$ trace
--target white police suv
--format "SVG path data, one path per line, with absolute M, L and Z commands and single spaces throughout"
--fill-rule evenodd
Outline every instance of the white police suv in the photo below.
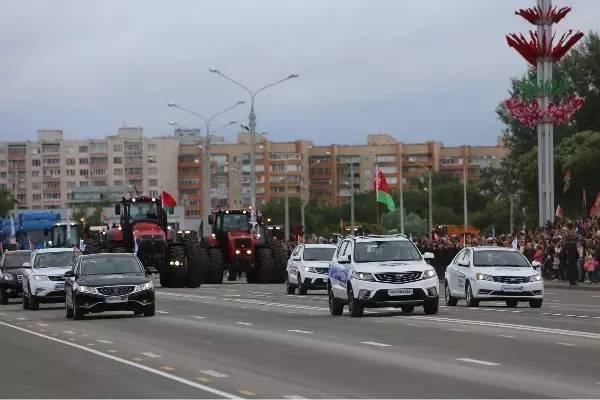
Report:
M 72 269 L 73 264 L 81 254 L 78 249 L 58 248 L 43 249 L 36 250 L 31 253 L 30 262 L 23 264 L 23 309 L 38 310 L 40 303 L 64 303 L 65 299 L 65 273 Z
M 329 265 L 332 260 L 336 247 L 335 245 L 325 244 L 301 244 L 296 247 L 289 258 L 287 266 L 287 275 L 286 286 L 288 294 L 294 294 L 297 287 L 299 295 L 306 295 L 309 289 L 314 290 L 323 289 L 327 288 Z
M 425 314 L 436 314 L 438 310 L 439 292 L 439 282 L 435 271 L 425 260 L 433 258 L 433 254 L 427 253 L 423 256 L 411 241 L 405 235 L 393 235 L 379 236 L 371 235 L 345 238 L 338 245 L 329 269 L 329 280 L 328 289 L 330 313 L 335 316 L 342 315 L 344 307 L 347 303 L 352 317 L 362 317 L 365 307 L 400 307 L 403 312 L 412 312 L 415 306 L 423 306 Z
M 477 307 L 480 301 L 505 301 L 508 307 L 516 307 L 520 301 L 529 303 L 531 308 L 538 308 L 542 306 L 544 289 L 542 277 L 519 251 L 511 248 L 493 247 L 468 247 L 458 253 L 446 270 L 445 277 L 445 299 L 448 306 L 455 306 L 458 300 L 464 298 L 470 307 Z

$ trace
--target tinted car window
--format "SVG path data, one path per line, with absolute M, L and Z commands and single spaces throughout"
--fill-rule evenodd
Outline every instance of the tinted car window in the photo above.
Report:
M 21 268 L 24 263 L 29 261 L 30 254 L 26 253 L 6 253 L 4 259 L 3 268 L 7 269 L 16 268 Z
M 359 242 L 356 243 L 355 254 L 355 262 L 373 262 L 396 261 L 417 261 L 421 260 L 421 256 L 415 246 L 410 241 L 404 241 L 397 240 L 393 241 L 381 241 Z
M 514 251 L 501 251 L 487 250 L 485 251 L 480 251 L 474 252 L 473 260 L 474 262 L 474 266 L 481 267 L 505 266 L 522 267 L 530 267 L 530 266 L 527 260 L 521 253 Z
M 306 261 L 330 261 L 332 258 L 336 248 L 309 248 L 307 247 L 304 251 L 303 259 Z
M 56 252 L 40 253 L 36 255 L 34 268 L 62 267 L 71 266 L 80 254 L 79 252 L 75 252 L 72 250 L 61 252 Z
M 132 257 L 94 257 L 94 258 L 82 260 L 80 268 L 80 275 L 101 275 L 124 274 L 141 274 L 142 270 L 137 260 Z

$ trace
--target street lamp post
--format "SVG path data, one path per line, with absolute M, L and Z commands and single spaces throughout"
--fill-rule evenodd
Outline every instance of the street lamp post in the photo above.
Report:
M 210 68 L 209 71 L 217 74 L 244 90 L 250 95 L 251 105 L 249 116 L 249 127 L 251 139 L 250 166 L 251 169 L 250 174 L 251 191 L 252 223 L 254 229 L 256 222 L 256 117 L 254 104 L 256 95 L 260 92 L 291 79 L 299 77 L 299 74 L 291 74 L 284 78 L 253 91 L 215 68 Z
M 211 210 L 211 202 L 210 195 L 211 181 L 210 158 L 210 139 L 211 135 L 210 124 L 214 118 L 222 114 L 235 108 L 240 105 L 245 104 L 245 101 L 239 101 L 234 104 L 214 114 L 207 118 L 200 114 L 179 105 L 173 102 L 169 102 L 166 104 L 170 107 L 179 109 L 189 114 L 196 116 L 205 122 L 204 151 L 204 160 L 203 171 L 204 175 L 203 208 L 203 231 L 208 232 L 209 218 Z M 232 124 L 231 122 L 219 128 L 221 129 Z
M 433 239 L 433 233 L 432 229 L 433 225 L 432 206 L 432 167 L 426 166 L 416 161 L 411 161 L 415 164 L 419 166 L 428 170 L 428 212 L 429 226 L 428 230 L 430 239 Z
M 285 218 L 284 222 L 285 226 L 285 241 L 287 242 L 289 239 L 290 233 L 289 210 L 289 196 L 288 187 L 287 164 L 287 157 L 284 161 L 284 185 L 285 197 L 284 202 L 285 200 Z

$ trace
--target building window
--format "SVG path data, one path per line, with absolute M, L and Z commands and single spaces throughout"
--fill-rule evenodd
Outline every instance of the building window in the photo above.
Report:
M 156 179 L 150 179 L 149 182 L 149 186 L 154 187 L 158 186 L 158 180 Z
M 68 158 L 70 159 L 66 159 L 66 165 L 71 166 L 76 164 L 76 160 L 72 158 Z
M 125 150 L 128 152 L 141 152 L 142 150 L 142 143 L 140 142 L 131 142 L 125 144 Z
M 67 184 L 67 188 L 70 189 L 74 188 L 76 184 L 76 182 L 72 181 L 68 181 Z
M 32 188 L 33 190 L 37 190 L 41 189 L 41 183 L 39 182 L 36 182 L 32 183 Z
M 44 193 L 43 196 L 44 199 L 54 200 L 62 198 L 59 192 L 50 192 L 48 193 Z
M 107 151 L 107 143 L 91 143 L 90 146 L 90 152 L 93 153 L 106 153 Z
M 149 143 L 148 146 L 148 151 L 151 152 L 156 152 L 157 150 L 157 144 L 153 143 Z
M 114 157 L 113 159 L 113 163 L 116 164 L 122 164 L 123 162 L 123 158 L 121 157 Z
M 440 164 L 443 165 L 462 165 L 463 161 L 462 157 L 446 157 L 441 159 L 440 160 Z
M 159 194 L 158 191 L 152 190 L 150 192 L 149 190 L 149 195 L 152 197 L 158 197 Z
M 89 172 L 87 169 L 81 169 L 79 172 L 80 176 L 88 176 Z
M 378 163 L 392 162 L 396 162 L 396 156 L 394 155 L 378 155 L 377 154 L 376 159 Z
M 80 187 L 88 187 L 88 181 L 80 181 L 79 184 Z
M 44 159 L 44 165 L 59 165 L 60 163 L 60 159 L 51 158 L 53 159 L 48 158 L 46 159 Z
M 134 168 L 127 168 L 125 169 L 125 173 L 128 175 L 141 175 L 142 173 L 142 168 L 136 167 L 132 167 Z
M 79 158 L 79 164 L 80 164 L 84 165 L 89 163 L 89 162 L 88 158 Z
M 150 167 L 148 170 L 149 175 L 157 175 L 158 173 L 158 169 L 155 167 Z
M 32 166 L 35 167 L 39 166 L 41 165 L 41 161 L 38 159 L 33 159 L 32 162 Z
M 69 176 L 74 176 L 76 175 L 76 171 L 73 169 L 70 169 L 66 170 L 66 175 Z
M 113 171 L 113 175 L 117 175 L 118 176 L 123 175 L 123 169 L 119 168 L 115 168 Z
M 114 186 L 119 186 L 123 185 L 123 181 L 121 180 L 115 180 L 113 183 Z
M 33 194 L 32 198 L 34 202 L 35 201 L 41 201 L 41 194 L 37 193 L 39 194 Z
M 95 168 L 97 169 L 92 169 L 90 173 L 91 176 L 101 176 L 106 175 L 106 169 L 100 168 Z
M 128 181 L 128 184 L 137 187 L 139 189 L 142 185 L 142 181 L 138 179 L 133 179 Z
M 108 157 L 102 156 L 100 157 L 92 157 L 90 158 L 90 162 L 93 164 L 107 164 L 108 162 Z
M 122 144 L 116 144 L 114 145 L 113 146 L 113 152 L 121 152 L 123 151 L 123 147 Z
M 42 148 L 42 153 L 56 153 L 60 152 L 60 145 L 43 145 Z
M 40 171 L 33 171 L 31 172 L 32 176 L 33 177 L 39 177 L 40 173 Z
M 92 182 L 92 185 L 96 187 L 103 187 L 107 186 L 107 181 L 105 180 L 97 180 Z
M 88 151 L 88 146 L 79 146 L 79 153 L 87 153 Z

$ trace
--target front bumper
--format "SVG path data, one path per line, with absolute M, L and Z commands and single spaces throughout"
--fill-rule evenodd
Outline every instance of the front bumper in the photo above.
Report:
M 325 273 L 303 272 L 302 275 L 303 285 L 309 289 L 316 290 L 326 290 L 328 285 L 329 278 L 327 272 Z
M 34 296 L 39 303 L 57 303 L 64 302 L 65 298 L 64 281 L 36 281 L 35 284 L 30 283 L 31 287 L 31 295 Z
M 421 305 L 426 302 L 430 302 L 437 301 L 439 297 L 439 281 L 437 275 L 436 277 L 403 284 L 392 284 L 388 283 L 364 281 L 356 279 L 351 279 L 352 286 L 355 297 L 361 301 L 367 307 L 382 307 L 408 305 Z M 407 294 L 399 294 L 401 295 L 390 294 L 389 290 L 395 289 L 404 289 L 408 290 Z
M 542 299 L 543 297 L 544 290 L 542 281 L 532 282 L 528 282 L 517 284 L 509 284 L 505 283 L 481 280 L 471 282 L 474 297 L 479 300 L 495 300 L 518 299 L 526 300 L 535 299 Z
M 0 283 L 0 287 L 4 288 L 9 298 L 14 298 L 22 296 L 22 294 L 23 290 L 22 283 L 16 280 L 13 280 L 9 281 L 3 281 Z
M 116 303 L 107 303 L 107 297 L 114 297 L 112 296 L 106 296 L 99 294 L 77 293 L 75 297 L 75 303 L 77 307 L 81 307 L 88 312 L 97 313 L 107 311 L 143 311 L 144 307 L 154 304 L 155 298 L 155 293 L 153 289 L 148 289 L 141 291 L 132 293 L 124 297 L 127 297 L 127 301 Z

